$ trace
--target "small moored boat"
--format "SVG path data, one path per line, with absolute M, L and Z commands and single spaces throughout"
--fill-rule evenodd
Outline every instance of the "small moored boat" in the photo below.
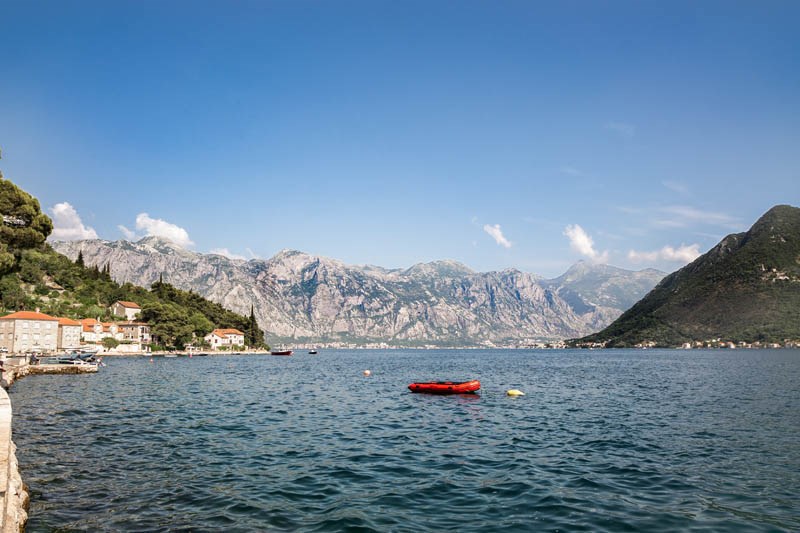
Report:
M 445 381 L 435 382 L 419 382 L 410 384 L 408 387 L 411 392 L 421 393 L 444 394 L 459 394 L 474 393 L 480 389 L 480 382 L 477 380 L 470 380 L 472 381 L 460 382 Z
M 269 353 L 274 356 L 291 356 L 293 352 L 292 350 L 273 350 Z
M 308 351 L 308 354 L 314 355 L 318 354 L 318 351 L 316 349 L 312 349 Z

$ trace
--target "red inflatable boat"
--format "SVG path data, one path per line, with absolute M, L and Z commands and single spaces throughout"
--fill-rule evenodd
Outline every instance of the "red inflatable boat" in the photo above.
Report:
M 448 394 L 457 394 L 474 393 L 480 389 L 480 382 L 477 380 L 470 380 L 472 381 L 460 382 L 445 381 L 443 382 L 427 382 L 411 383 L 408 387 L 412 392 L 419 393 Z

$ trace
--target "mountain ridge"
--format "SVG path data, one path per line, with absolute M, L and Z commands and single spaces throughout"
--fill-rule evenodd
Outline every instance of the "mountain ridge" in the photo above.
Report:
M 671 346 L 715 338 L 736 342 L 778 342 L 800 338 L 800 208 L 779 204 L 763 214 L 748 231 L 728 235 L 709 251 L 681 269 L 667 276 L 644 298 L 638 302 L 602 331 L 578 340 L 577 343 L 602 343 L 609 346 L 630 346 L 644 343 Z
M 622 313 L 620 302 L 638 299 L 664 275 L 654 270 L 643 274 L 617 269 L 593 276 L 601 278 L 615 291 L 629 290 L 630 294 L 603 297 L 566 282 L 560 284 L 514 269 L 481 273 L 450 259 L 415 264 L 408 268 L 388 269 L 372 265 L 348 265 L 338 260 L 287 249 L 267 259 L 231 259 L 221 255 L 192 252 L 153 236 L 135 242 L 95 240 L 50 243 L 56 250 L 73 259 L 81 251 L 87 264 L 109 265 L 114 279 L 146 286 L 161 278 L 179 288 L 195 292 L 238 312 L 248 312 L 252 303 L 260 325 L 272 343 L 359 344 L 383 343 L 401 346 L 490 346 L 529 344 L 557 340 L 597 331 Z M 598 301 L 586 303 L 584 293 L 590 293 Z M 569 301 L 559 295 L 559 291 L 569 295 Z M 636 279 L 631 288 L 626 281 Z M 595 272 L 592 264 L 585 271 Z

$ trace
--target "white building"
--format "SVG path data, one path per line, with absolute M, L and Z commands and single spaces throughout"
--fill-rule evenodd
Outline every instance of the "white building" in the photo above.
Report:
M 0 348 L 4 348 L 12 353 L 39 352 L 53 352 L 57 350 L 59 319 L 39 312 L 19 311 L 0 318 Z
M 204 337 L 204 340 L 209 343 L 213 350 L 217 350 L 223 347 L 240 346 L 244 346 L 244 333 L 236 329 L 230 328 L 226 329 L 216 329 Z
M 117 301 L 109 307 L 111 313 L 116 316 L 125 317 L 126 320 L 130 321 L 134 320 L 141 311 L 141 309 L 139 305 L 133 302 L 127 301 Z
M 81 341 L 82 326 L 81 322 L 69 319 L 58 317 L 58 337 L 57 346 L 59 350 L 65 350 L 76 349 L 80 347 Z
M 103 323 L 91 318 L 81 319 L 82 329 L 81 340 L 86 343 L 101 343 L 104 338 L 111 337 L 119 341 L 123 341 L 123 337 L 118 325 L 115 323 Z

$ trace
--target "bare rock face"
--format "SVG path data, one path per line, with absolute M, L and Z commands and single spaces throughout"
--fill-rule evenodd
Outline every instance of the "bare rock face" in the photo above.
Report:
M 181 289 L 193 291 L 236 312 L 248 314 L 252 303 L 260 325 L 267 333 L 268 342 L 354 343 L 363 344 L 466 346 L 521 345 L 580 336 L 602 329 L 654 286 L 664 274 L 656 271 L 631 272 L 611 267 L 598 273 L 595 265 L 583 265 L 570 276 L 549 280 L 515 270 L 478 273 L 455 261 L 439 261 L 393 270 L 372 266 L 354 266 L 296 251 L 284 250 L 268 260 L 237 260 L 218 255 L 194 253 L 159 238 L 147 237 L 137 242 L 92 240 L 52 243 L 53 248 L 75 261 L 80 250 L 87 265 L 110 265 L 113 279 L 147 287 L 160 277 Z

